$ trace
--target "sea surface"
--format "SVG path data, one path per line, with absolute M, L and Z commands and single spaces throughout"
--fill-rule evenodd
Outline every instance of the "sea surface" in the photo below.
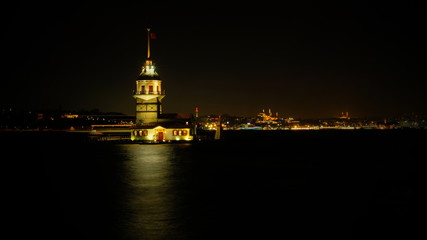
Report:
M 169 144 L 126 144 L 90 142 L 84 134 L 58 132 L 1 132 L 3 191 L 5 229 L 10 235 L 9 239 L 153 239 L 311 239 L 323 237 L 336 239 L 405 237 L 409 239 L 423 232 L 420 197 L 425 188 L 420 179 L 425 172 L 427 134 L 425 130 L 387 130 L 249 131 L 224 131 L 222 140 Z

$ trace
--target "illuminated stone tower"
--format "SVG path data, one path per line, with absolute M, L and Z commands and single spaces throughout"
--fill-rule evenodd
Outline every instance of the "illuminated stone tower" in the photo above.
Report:
M 150 33 L 150 28 L 147 28 L 148 37 L 147 40 L 147 58 L 145 62 L 142 67 L 142 70 L 136 82 L 136 88 L 133 95 L 136 101 L 136 126 L 152 126 L 157 124 L 159 120 L 159 117 L 162 112 L 162 100 L 165 96 L 165 93 L 161 86 L 161 80 L 152 61 L 150 57 L 150 41 L 153 37 L 153 33 Z

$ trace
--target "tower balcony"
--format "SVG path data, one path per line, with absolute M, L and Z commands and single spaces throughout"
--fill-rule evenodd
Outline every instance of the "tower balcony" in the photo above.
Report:
M 133 94 L 134 95 L 165 95 L 165 90 L 159 91 L 135 91 L 134 89 Z
M 163 90 L 161 91 L 133 91 L 133 97 L 136 99 L 141 99 L 145 101 L 151 101 L 155 100 L 158 101 L 155 99 L 162 100 L 165 96 L 165 91 Z

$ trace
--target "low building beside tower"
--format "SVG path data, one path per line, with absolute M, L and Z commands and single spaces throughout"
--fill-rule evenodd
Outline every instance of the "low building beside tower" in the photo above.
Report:
M 180 113 L 164 114 L 162 111 L 162 101 L 165 96 L 165 91 L 162 87 L 162 82 L 156 70 L 155 64 L 153 62 L 150 57 L 150 39 L 152 35 L 148 27 L 147 56 L 147 58 L 142 67 L 142 70 L 136 82 L 136 88 L 133 93 L 133 97 L 136 101 L 136 121 L 135 125 L 131 130 L 131 141 L 152 142 L 193 141 L 193 118 L 192 114 L 184 114 Z

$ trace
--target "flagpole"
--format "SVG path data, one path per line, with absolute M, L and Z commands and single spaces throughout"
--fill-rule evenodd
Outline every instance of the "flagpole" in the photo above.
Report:
M 148 41 L 147 44 L 148 42 L 147 47 L 147 59 L 150 59 L 150 28 L 147 28 L 148 36 L 147 34 L 148 38 Z

